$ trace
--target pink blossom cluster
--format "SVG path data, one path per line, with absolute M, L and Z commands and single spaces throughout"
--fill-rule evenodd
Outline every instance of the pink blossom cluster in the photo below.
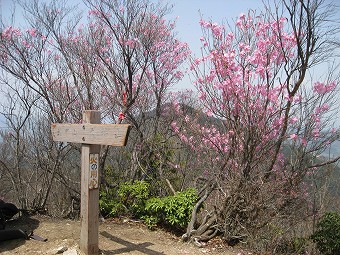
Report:
M 28 33 L 33 37 L 37 36 L 37 34 L 38 30 L 35 28 L 30 28 L 32 29 L 27 29 L 26 32 Z
M 208 22 L 203 20 L 199 20 L 201 21 L 199 22 L 202 27 L 207 29 L 211 29 L 212 32 L 214 36 L 218 38 L 222 38 L 222 36 L 224 32 L 224 27 L 216 23 Z
M 275 66 L 285 63 L 286 59 L 294 54 L 294 50 L 295 40 L 293 35 L 279 33 L 283 26 L 285 19 L 282 18 L 277 21 L 266 23 L 262 21 L 258 20 L 254 22 L 251 16 L 247 16 L 242 14 L 237 24 L 238 28 L 242 31 L 249 30 L 255 30 L 256 37 L 252 45 L 245 41 L 238 42 L 234 41 L 234 34 L 228 33 L 224 38 L 220 37 L 220 33 L 216 34 L 213 30 L 220 26 L 213 23 L 201 20 L 202 27 L 210 31 L 214 41 L 214 47 L 209 51 L 207 56 L 198 59 L 193 62 L 191 68 L 193 70 L 198 70 L 203 65 L 208 65 L 209 62 L 212 63 L 210 70 L 204 76 L 200 76 L 195 83 L 200 93 L 199 98 L 207 103 L 210 109 L 206 112 L 213 112 L 217 109 L 225 109 L 227 114 L 231 113 L 235 115 L 246 116 L 249 121 L 254 122 L 262 121 L 263 124 L 268 121 L 265 115 L 270 116 L 281 106 L 280 97 L 286 93 L 284 85 L 268 85 L 267 79 L 271 77 Z M 206 38 L 203 38 L 204 42 L 208 42 Z M 215 42 L 219 39 L 219 43 Z M 208 47 L 208 43 L 204 44 Z M 208 99 L 206 95 L 210 95 Z M 225 29 L 218 29 L 221 31 Z M 209 91 L 213 93 L 206 93 Z
M 336 82 L 334 81 L 328 84 L 322 83 L 323 82 L 318 82 L 314 83 L 313 89 L 314 91 L 315 92 L 319 94 L 325 94 L 329 92 L 330 92 L 335 89 L 336 85 Z
M 330 108 L 330 106 L 326 103 L 325 103 L 319 107 L 316 107 L 315 111 L 316 112 L 314 113 L 318 115 L 328 111 Z
M 53 42 L 50 38 L 46 44 L 47 36 L 43 34 L 36 28 L 32 28 L 26 29 L 26 33 L 23 33 L 20 29 L 9 26 L 3 30 L 1 35 L 3 40 L 1 47 L 5 47 L 1 51 L 2 53 L 0 57 L 3 61 L 7 61 L 8 57 L 7 53 L 11 51 L 15 53 L 18 58 L 24 58 L 29 61 L 33 54 L 40 52 L 48 53 L 44 56 L 46 59 L 50 58 L 52 51 L 48 46 L 53 46 Z
M 195 83 L 204 113 L 212 117 L 216 117 L 224 123 L 221 127 L 203 126 L 188 118 L 183 121 L 192 128 L 180 128 L 176 122 L 173 126 L 175 132 L 179 133 L 180 138 L 194 149 L 204 151 L 212 150 L 216 151 L 233 166 L 240 165 L 238 159 L 229 156 L 235 153 L 239 156 L 249 152 L 249 145 L 256 154 L 255 158 L 268 157 L 272 152 L 270 144 L 278 139 L 287 120 L 283 110 L 288 103 L 298 103 L 301 99 L 301 95 L 290 96 L 287 84 L 273 80 L 277 71 L 294 57 L 297 51 L 295 34 L 284 31 L 286 19 L 282 17 L 271 21 L 249 15 L 241 14 L 236 24 L 236 31 L 232 33 L 222 26 L 212 22 L 200 21 L 205 36 L 200 39 L 206 54 L 192 61 L 190 69 L 197 74 Z M 287 122 L 292 125 L 297 124 L 298 120 L 297 116 L 292 116 Z M 287 137 L 298 141 L 298 134 L 293 133 Z M 279 169 L 282 163 L 279 159 L 273 167 Z M 306 138 L 300 139 L 301 144 L 306 145 Z M 326 110 L 326 106 L 324 106 L 320 111 Z M 190 139 L 193 135 L 196 139 Z M 197 136 L 202 138 L 197 140 Z
M 1 35 L 3 39 L 12 39 L 12 36 L 17 37 L 21 36 L 22 34 L 21 30 L 16 28 L 13 28 L 12 26 L 8 26 L 10 27 L 5 28 L 2 33 Z
M 225 133 L 221 132 L 218 128 L 213 125 L 209 127 L 203 126 L 198 123 L 197 119 L 193 118 L 189 115 L 185 115 L 183 119 L 183 123 L 179 123 L 175 121 L 171 124 L 172 130 L 177 133 L 179 137 L 182 141 L 190 146 L 192 150 L 201 152 L 205 153 L 212 149 L 219 153 L 226 154 L 230 153 L 230 149 L 235 149 L 231 143 L 232 139 L 234 142 L 239 139 L 239 138 L 233 130 L 229 130 L 229 132 Z M 176 112 L 181 114 L 181 110 L 178 101 L 174 101 L 173 106 Z M 241 150 L 243 149 L 242 142 L 238 141 L 238 149 Z M 191 129 L 187 129 L 188 125 Z

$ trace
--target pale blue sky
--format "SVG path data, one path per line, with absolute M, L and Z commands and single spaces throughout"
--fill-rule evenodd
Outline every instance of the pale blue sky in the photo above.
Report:
M 263 0 L 198 0 L 165 0 L 163 1 L 173 5 L 173 12 L 168 16 L 172 19 L 177 17 L 176 30 L 178 33 L 178 38 L 182 41 L 188 43 L 191 50 L 195 55 L 199 56 L 200 52 L 201 43 L 200 39 L 202 35 L 201 29 L 199 22 L 202 14 L 203 19 L 207 20 L 211 20 L 218 23 L 227 22 L 231 23 L 242 13 L 247 13 L 249 9 L 260 11 L 263 7 Z M 178 85 L 174 87 L 175 90 L 180 89 L 180 90 L 189 88 L 189 89 L 193 88 L 187 75 Z
M 178 35 L 181 41 L 187 42 L 194 52 L 199 51 L 200 45 L 201 29 L 199 25 L 200 16 L 201 14 L 205 20 L 212 20 L 219 23 L 223 21 L 231 21 L 238 17 L 240 13 L 246 13 L 250 9 L 259 10 L 263 7 L 262 0 L 198 0 L 169 0 L 169 4 L 174 4 L 172 17 L 178 17 L 176 29 L 178 31 Z

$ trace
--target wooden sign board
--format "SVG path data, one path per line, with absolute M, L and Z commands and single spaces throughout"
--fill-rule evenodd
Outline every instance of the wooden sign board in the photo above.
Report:
M 52 124 L 51 128 L 52 132 L 53 140 L 58 141 L 75 143 L 90 144 L 105 145 L 118 146 L 125 146 L 127 141 L 129 126 L 131 125 L 125 124 Z
M 126 124 L 100 124 L 100 112 L 88 110 L 83 113 L 83 124 L 51 124 L 52 137 L 54 141 L 73 143 L 81 143 L 81 209 L 80 216 L 81 220 L 80 243 L 80 249 L 83 255 L 99 255 L 98 239 L 99 221 L 99 177 L 100 173 L 99 168 L 99 161 L 100 145 L 125 146 L 127 142 L 128 133 L 130 125 Z

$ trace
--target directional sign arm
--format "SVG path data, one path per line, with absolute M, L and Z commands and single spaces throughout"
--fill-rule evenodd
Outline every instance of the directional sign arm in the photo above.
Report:
M 105 145 L 118 146 L 125 146 L 127 141 L 128 133 L 130 125 L 126 124 L 52 124 L 51 128 L 53 140 L 55 141 L 70 142 L 74 143 L 91 144 Z

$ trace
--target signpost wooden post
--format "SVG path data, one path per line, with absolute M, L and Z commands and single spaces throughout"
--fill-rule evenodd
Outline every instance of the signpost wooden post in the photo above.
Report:
M 52 124 L 51 128 L 54 141 L 70 142 L 77 143 L 82 143 L 81 154 L 81 222 L 80 245 L 80 250 L 87 255 L 97 255 L 99 251 L 98 241 L 99 221 L 99 170 L 98 168 L 99 162 L 100 145 L 125 146 L 127 140 L 129 125 L 125 124 L 100 124 L 100 111 L 86 110 L 83 114 L 83 124 Z

